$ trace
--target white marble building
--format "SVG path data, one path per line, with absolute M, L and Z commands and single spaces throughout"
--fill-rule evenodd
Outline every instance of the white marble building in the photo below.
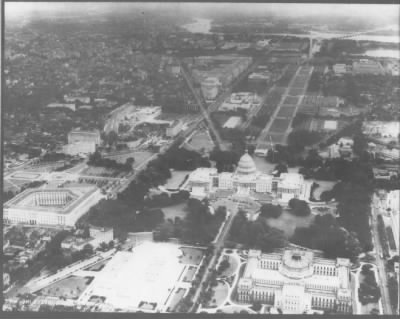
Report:
M 310 196 L 312 182 L 305 180 L 301 174 L 295 173 L 282 173 L 279 177 L 275 177 L 269 174 L 263 173 L 258 171 L 251 156 L 246 152 L 239 161 L 238 166 L 235 172 L 226 172 L 218 173 L 216 168 L 199 168 L 192 172 L 188 178 L 187 187 L 191 193 L 192 197 L 199 198 L 204 198 L 217 191 L 228 190 L 235 192 L 237 196 L 250 198 L 254 195 L 259 194 L 270 194 L 275 201 L 282 204 L 287 204 L 291 198 L 296 198 L 307 201 Z
M 101 199 L 105 197 L 99 188 L 91 186 L 87 187 L 54 188 L 36 189 L 28 189 L 10 200 L 3 205 L 3 222 L 6 224 L 22 224 L 39 225 L 43 226 L 48 225 L 65 227 L 64 226 L 70 227 L 75 225 L 76 221 Z
M 350 263 L 349 259 L 338 258 L 334 260 L 320 258 L 314 255 L 313 251 L 295 249 L 297 250 L 285 250 L 281 253 L 264 254 L 257 250 L 249 250 L 247 266 L 244 273 L 238 284 L 238 302 L 248 303 L 258 301 L 265 304 L 269 304 L 281 310 L 285 314 L 300 314 L 314 310 L 335 310 L 342 313 L 351 313 L 352 297 L 350 282 Z

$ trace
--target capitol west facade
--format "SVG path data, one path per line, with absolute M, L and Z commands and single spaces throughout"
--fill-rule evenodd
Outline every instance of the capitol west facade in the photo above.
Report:
M 352 297 L 350 285 L 350 260 L 343 258 L 333 260 L 316 257 L 312 251 L 296 250 L 286 250 L 282 253 L 263 254 L 258 250 L 249 250 L 247 265 L 243 276 L 239 281 L 237 290 L 239 302 L 248 303 L 256 301 L 271 305 L 282 310 L 283 313 L 292 314 L 299 314 L 316 310 L 335 310 L 341 313 L 352 313 Z
M 217 169 L 213 168 L 198 168 L 190 174 L 187 183 L 187 187 L 191 193 L 191 196 L 200 199 L 205 197 L 220 190 L 227 190 L 236 192 L 234 195 L 245 198 L 252 198 L 252 195 L 261 194 L 269 194 L 274 201 L 283 204 L 287 204 L 291 198 L 295 198 L 307 201 L 310 196 L 312 182 L 305 180 L 301 174 L 295 173 L 282 173 L 278 178 L 258 171 L 251 156 L 246 152 L 240 159 L 235 173 L 226 172 L 218 173 Z

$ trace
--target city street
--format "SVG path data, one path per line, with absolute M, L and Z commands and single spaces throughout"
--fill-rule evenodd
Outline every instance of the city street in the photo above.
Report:
M 382 249 L 379 237 L 377 219 L 378 214 L 380 213 L 379 208 L 378 200 L 377 196 L 374 196 L 371 205 L 372 222 L 371 220 L 372 230 L 373 242 L 375 249 L 376 264 L 378 272 L 379 278 L 379 284 L 381 288 L 381 296 L 383 309 L 385 315 L 389 315 L 393 314 L 390 300 L 388 287 L 387 282 L 387 276 L 385 268 L 385 261 L 381 253 Z
M 226 238 L 232 225 L 232 223 L 237 212 L 237 204 L 233 204 L 235 205 L 231 207 L 233 210 L 229 210 L 230 214 L 228 218 L 224 224 L 223 223 L 223 228 L 216 241 L 214 245 L 214 251 L 213 255 L 208 264 L 200 282 L 193 298 L 193 305 L 190 312 L 194 311 L 202 290 L 203 290 L 203 284 L 207 282 L 210 274 L 214 268 L 217 261 L 217 254 L 223 247 Z

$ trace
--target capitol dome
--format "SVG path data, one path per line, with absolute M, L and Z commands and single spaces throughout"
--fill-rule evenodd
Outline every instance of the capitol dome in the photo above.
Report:
M 257 171 L 255 164 L 251 156 L 247 152 L 240 158 L 236 172 L 238 174 L 247 175 L 256 173 Z

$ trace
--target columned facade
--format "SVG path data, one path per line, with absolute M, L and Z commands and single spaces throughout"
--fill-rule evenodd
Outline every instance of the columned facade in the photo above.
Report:
M 352 313 L 351 305 L 352 299 L 350 287 L 350 263 L 348 259 L 339 258 L 335 261 L 315 257 L 312 251 L 286 250 L 281 254 L 263 254 L 259 251 L 251 250 L 245 272 L 238 285 L 238 302 L 249 303 L 256 301 L 271 305 L 282 310 L 283 313 L 292 314 L 299 314 L 313 310 L 329 310 L 344 313 Z
M 232 173 L 228 172 L 218 173 L 215 168 L 199 168 L 192 172 L 189 176 L 187 187 L 194 197 L 203 197 L 210 196 L 219 190 L 230 190 L 242 194 L 247 194 L 251 197 L 251 193 L 256 194 L 270 194 L 278 203 L 286 204 L 290 199 L 295 198 L 303 200 L 309 200 L 312 182 L 305 180 L 301 174 L 295 173 L 282 173 L 279 177 L 275 177 L 269 174 L 263 173 L 258 171 L 251 156 L 246 152 L 239 161 L 236 171 Z

